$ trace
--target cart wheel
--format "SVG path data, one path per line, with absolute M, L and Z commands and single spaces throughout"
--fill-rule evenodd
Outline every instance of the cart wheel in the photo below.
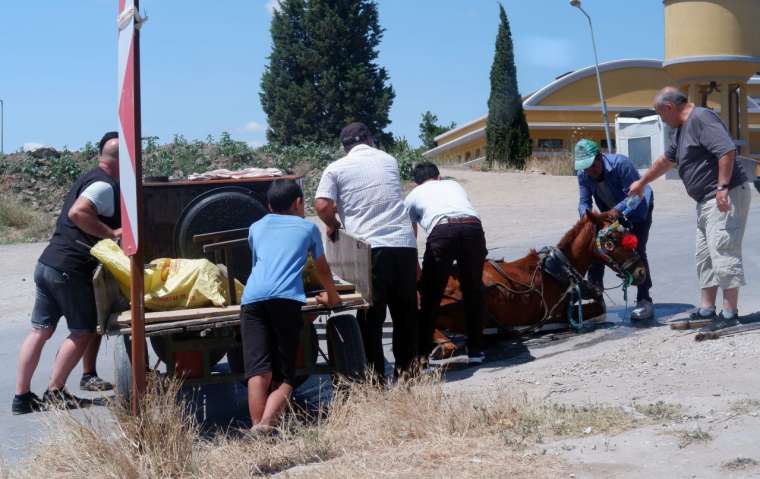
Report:
M 150 336 L 149 338 L 152 347 L 158 358 L 165 364 L 169 364 L 169 360 L 173 360 L 168 351 L 168 338 L 165 336 Z M 226 353 L 226 350 L 212 350 L 209 356 L 210 368 L 217 364 L 222 359 Z
M 131 399 L 132 381 L 131 348 L 131 341 L 129 337 L 125 335 L 116 337 L 114 343 L 114 387 L 116 400 L 125 405 L 129 404 Z
M 328 319 L 326 328 L 327 334 L 328 357 L 333 375 L 340 376 L 354 380 L 362 378 L 365 372 L 367 362 L 361 334 L 356 318 L 351 315 L 344 314 L 334 316 Z

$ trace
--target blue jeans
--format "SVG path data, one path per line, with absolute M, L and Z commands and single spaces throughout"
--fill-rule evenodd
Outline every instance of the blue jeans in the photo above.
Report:
M 42 263 L 38 262 L 35 269 L 34 277 L 36 288 L 36 298 L 31 318 L 32 326 L 36 329 L 55 329 L 61 316 L 65 316 L 70 332 L 94 333 L 96 329 L 97 315 L 92 279 L 81 275 L 63 272 Z
M 646 218 L 643 222 L 633 224 L 632 233 L 635 234 L 638 240 L 637 252 L 641 258 L 647 274 L 645 282 L 638 286 L 637 297 L 637 301 L 647 300 L 651 302 L 650 290 L 652 286 L 651 274 L 646 251 L 646 247 L 652 222 L 652 214 L 654 205 L 653 201 Z M 596 286 L 603 287 L 603 280 L 605 265 L 600 263 L 594 263 L 590 268 L 588 272 L 588 280 Z

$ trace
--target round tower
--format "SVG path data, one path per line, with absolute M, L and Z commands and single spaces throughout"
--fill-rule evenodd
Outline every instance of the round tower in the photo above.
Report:
M 664 0 L 665 12 L 665 56 L 664 67 L 672 79 L 689 95 L 689 100 L 699 105 L 714 108 L 728 126 L 740 149 L 747 150 L 749 136 L 747 82 L 752 75 L 760 69 L 760 0 Z

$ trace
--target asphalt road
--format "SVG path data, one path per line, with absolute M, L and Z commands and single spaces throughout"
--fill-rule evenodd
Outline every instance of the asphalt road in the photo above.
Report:
M 3 280 L 0 290 L 0 362 L 3 366 L 0 370 L 0 461 L 11 464 L 33 452 L 35 442 L 45 436 L 45 413 L 14 417 L 9 412 L 14 389 L 16 360 L 19 346 L 29 329 L 29 317 L 34 298 L 33 271 L 36 260 L 45 244 L 33 244 L 0 246 L 0 262 Z M 692 305 L 699 299 L 694 264 L 694 219 L 693 204 L 683 195 L 680 205 L 663 205 L 655 207 L 655 215 L 648 248 L 654 283 L 652 293 L 660 319 L 677 311 L 671 305 Z M 760 196 L 753 190 L 753 202 L 744 243 L 744 257 L 748 286 L 741 291 L 740 312 L 743 316 L 760 310 L 760 236 Z M 219 424 L 245 418 L 245 392 L 243 386 L 217 386 L 194 392 L 198 395 L 203 412 L 210 421 Z M 496 245 L 489 255 L 494 258 L 516 258 L 525 254 L 528 249 L 556 243 L 567 228 L 556 228 L 557 221 L 551 221 L 552 228 L 541 229 L 541 223 L 530 225 L 531 233 L 503 233 L 509 240 Z M 39 394 L 43 392 L 50 374 L 56 348 L 66 334 L 66 327 L 60 327 L 43 353 L 39 367 L 33 381 L 33 390 Z M 106 379 L 111 379 L 113 367 L 112 357 L 113 341 L 105 340 L 99 361 L 99 373 Z M 623 316 L 623 298 L 621 290 L 609 291 L 612 315 Z M 69 389 L 78 395 L 78 380 L 82 370 L 76 368 L 69 381 Z M 608 286 L 616 284 L 617 278 L 608 271 L 605 279 Z M 87 413 L 107 414 L 103 407 L 93 407 Z M 495 220 L 486 218 L 486 224 L 493 224 Z M 568 212 L 556 211 L 566 218 Z M 635 298 L 635 290 L 630 290 L 630 296 Z M 306 387 L 316 388 L 314 381 Z

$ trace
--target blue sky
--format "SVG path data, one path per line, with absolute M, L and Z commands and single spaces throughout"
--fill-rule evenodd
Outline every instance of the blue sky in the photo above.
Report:
M 150 17 L 142 32 L 143 136 L 158 136 L 161 142 L 170 141 L 175 132 L 192 139 L 228 131 L 236 138 L 257 145 L 265 142 L 266 118 L 259 103 L 259 83 L 270 49 L 269 25 L 274 0 L 141 0 L 141 9 Z M 116 0 L 6 0 L 0 3 L 0 99 L 5 100 L 5 150 L 13 151 L 30 142 L 77 148 L 116 127 Z M 388 69 L 397 96 L 392 107 L 390 131 L 419 144 L 417 127 L 422 112 L 429 109 L 445 122 L 464 123 L 485 113 L 489 89 L 488 80 L 498 22 L 498 3 L 494 0 L 378 0 L 381 22 L 386 30 L 378 61 Z M 520 89 L 523 95 L 544 85 L 560 74 L 594 63 L 586 19 L 565 0 L 503 0 L 513 32 Z M 595 22 L 600 61 L 628 58 L 663 58 L 663 8 L 661 0 L 582 0 Z

